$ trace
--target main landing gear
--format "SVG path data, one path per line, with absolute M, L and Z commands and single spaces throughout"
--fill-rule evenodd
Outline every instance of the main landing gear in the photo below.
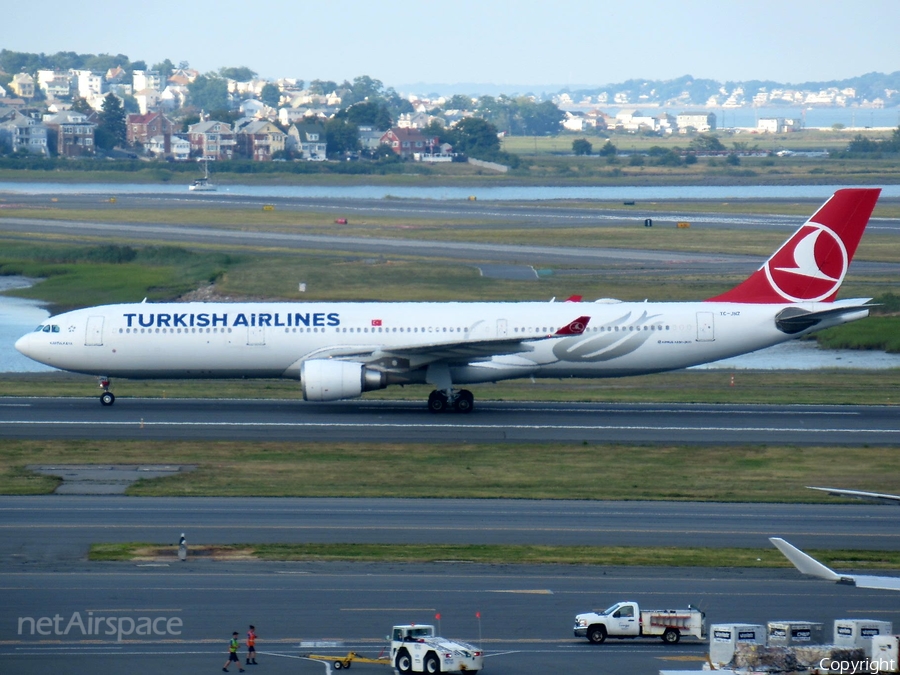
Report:
M 115 397 L 113 393 L 109 391 L 110 381 L 108 377 L 104 376 L 100 376 L 99 380 L 99 384 L 103 391 L 100 397 L 100 401 L 103 406 L 112 406 L 115 401 Z
M 428 408 L 432 413 L 436 413 L 454 411 L 461 413 L 471 413 L 474 407 L 474 396 L 469 390 L 452 390 L 448 393 L 447 391 L 434 390 L 429 396 L 428 403 Z

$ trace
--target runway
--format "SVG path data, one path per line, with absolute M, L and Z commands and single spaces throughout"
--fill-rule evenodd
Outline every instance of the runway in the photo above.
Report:
M 769 547 L 768 536 L 781 536 L 803 548 L 900 550 L 900 510 L 892 506 L 865 504 L 763 504 L 691 502 L 626 502 L 604 501 L 323 498 L 139 498 L 119 496 L 52 496 L 0 497 L 0 561 L 19 565 L 71 563 L 83 559 L 91 543 L 137 541 L 158 543 L 175 542 L 183 531 L 191 544 L 270 543 L 494 544 L 575 546 Z
M 890 506 L 555 502 L 507 500 L 182 499 L 47 497 L 0 497 L 0 593 L 0 656 L 10 671 L 28 674 L 59 670 L 66 673 L 127 672 L 138 675 L 166 670 L 189 673 L 221 668 L 230 632 L 255 624 L 259 637 L 260 664 L 273 673 L 323 673 L 323 664 L 302 659 L 307 652 L 377 656 L 393 623 L 441 623 L 441 633 L 482 645 L 487 655 L 486 672 L 507 675 L 565 672 L 576 674 L 656 673 L 660 669 L 699 666 L 709 647 L 692 639 L 670 648 L 656 640 L 611 642 L 597 647 L 572 636 L 573 614 L 627 599 L 658 607 L 699 606 L 711 623 L 767 621 L 789 617 L 826 622 L 850 616 L 900 621 L 895 595 L 805 579 L 792 569 L 777 570 L 495 565 L 473 565 L 463 561 L 426 564 L 217 562 L 192 558 L 187 562 L 86 563 L 83 556 L 90 541 L 175 541 L 183 527 L 191 543 L 252 540 L 432 541 L 436 539 L 504 542 L 619 541 L 693 544 L 721 536 L 728 545 L 741 540 L 755 547 L 770 526 L 808 546 L 896 542 L 896 510 Z M 85 634 L 76 621 L 68 633 L 60 633 L 77 615 L 81 622 L 112 616 L 121 627 L 148 617 L 178 632 L 152 635 Z M 28 621 L 48 617 L 43 636 Z
M 96 398 L 0 398 L 0 438 L 52 439 L 57 438 L 113 439 L 294 440 L 341 442 L 378 440 L 382 442 L 666 442 L 680 444 L 772 443 L 810 445 L 900 445 L 900 420 L 890 406 L 787 406 L 759 405 L 554 403 L 477 401 L 475 409 L 472 414 L 431 414 L 423 402 L 359 400 L 321 404 L 290 400 L 148 399 L 119 397 L 111 408 L 102 407 Z
M 249 622 L 257 627 L 260 670 L 272 673 L 325 673 L 324 664 L 300 659 L 306 653 L 346 654 L 350 650 L 377 657 L 393 623 L 435 623 L 440 613 L 441 633 L 481 645 L 486 652 L 485 673 L 497 675 L 657 673 L 660 669 L 699 668 L 709 647 L 688 638 L 671 648 L 656 640 L 614 641 L 596 647 L 572 636 L 574 614 L 629 599 L 654 607 L 700 606 L 711 622 L 763 622 L 790 617 L 824 622 L 827 635 L 835 618 L 863 617 L 900 622 L 895 596 L 801 579 L 793 571 L 707 570 L 667 570 L 655 568 L 503 567 L 444 564 L 398 566 L 394 565 L 187 563 L 163 568 L 120 564 L 103 565 L 100 571 L 82 563 L 59 573 L 24 572 L 5 575 L 1 586 L 6 601 L 0 612 L 0 625 L 5 627 L 0 653 L 6 668 L 19 674 L 125 672 L 132 674 L 216 672 L 225 660 L 227 641 L 233 631 L 245 632 Z M 20 617 L 59 617 L 64 628 L 77 612 L 81 618 L 176 619 L 175 633 L 157 637 L 82 636 L 76 628 L 67 635 L 43 637 L 18 630 Z M 376 666 L 354 666 L 365 672 L 378 672 Z

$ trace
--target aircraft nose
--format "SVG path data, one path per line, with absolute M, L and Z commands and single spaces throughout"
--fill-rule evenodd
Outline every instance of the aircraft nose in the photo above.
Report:
M 18 339 L 15 343 L 15 349 L 22 354 L 30 358 L 34 358 L 34 344 L 33 333 L 27 333 Z

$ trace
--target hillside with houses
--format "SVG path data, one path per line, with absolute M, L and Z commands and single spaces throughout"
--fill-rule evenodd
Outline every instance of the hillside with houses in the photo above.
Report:
M 161 158 L 178 163 L 190 160 L 307 161 L 385 159 L 446 163 L 467 155 L 487 160 L 504 160 L 496 138 L 506 135 L 546 136 L 561 133 L 693 135 L 717 131 L 716 107 L 785 103 L 882 106 L 899 102 L 894 76 L 886 76 L 875 89 L 832 86 L 813 92 L 766 83 L 726 86 L 691 78 L 665 83 L 631 83 L 595 91 L 562 92 L 545 99 L 534 96 L 403 96 L 366 75 L 344 83 L 286 78 L 266 80 L 247 68 L 223 68 L 217 73 L 202 74 L 183 63 L 176 66 L 168 61 L 151 67 L 123 56 L 59 54 L 49 57 L 0 50 L 0 153 L 82 158 L 125 151 L 130 158 Z M 786 133 L 801 128 L 801 120 L 763 115 L 756 124 L 758 133 Z M 661 104 L 685 106 L 677 115 L 660 109 Z

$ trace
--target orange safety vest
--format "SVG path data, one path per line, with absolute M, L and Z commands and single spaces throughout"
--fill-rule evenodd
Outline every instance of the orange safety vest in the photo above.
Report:
M 255 645 L 256 634 L 252 631 L 248 631 L 247 636 L 247 646 L 250 647 Z

